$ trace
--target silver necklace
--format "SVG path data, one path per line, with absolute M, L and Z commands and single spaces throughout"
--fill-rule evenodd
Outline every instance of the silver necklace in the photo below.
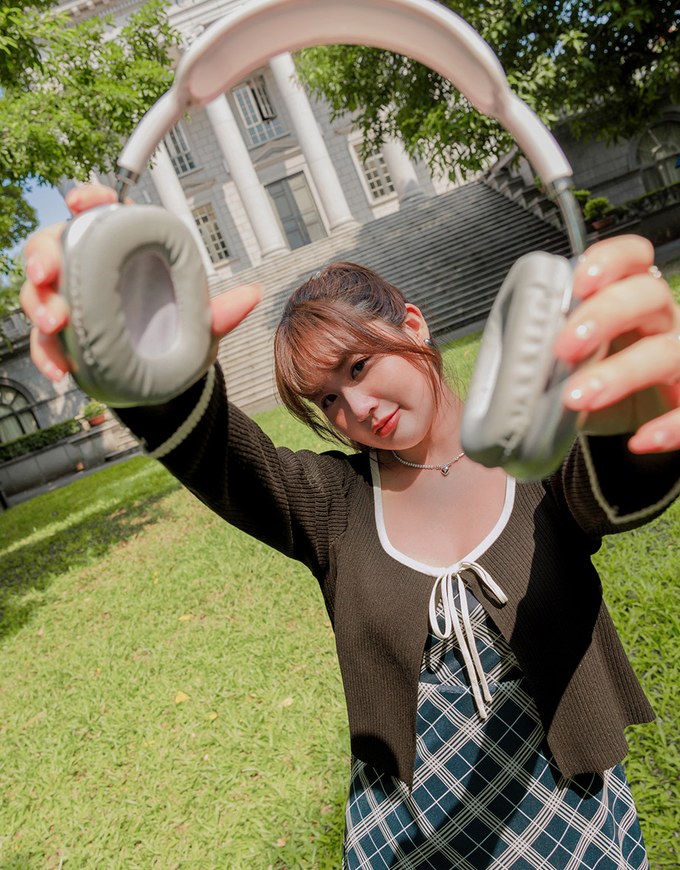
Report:
M 439 470 L 443 476 L 448 476 L 451 467 L 456 463 L 465 455 L 464 451 L 461 452 L 454 458 L 447 463 L 441 465 L 429 464 L 419 464 L 411 462 L 402 458 L 396 451 L 392 450 L 391 452 L 395 459 L 401 464 L 412 468 L 430 470 Z

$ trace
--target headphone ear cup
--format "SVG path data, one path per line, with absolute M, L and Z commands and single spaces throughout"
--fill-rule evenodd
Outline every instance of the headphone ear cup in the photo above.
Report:
M 561 384 L 569 372 L 561 370 L 552 353 L 552 348 L 565 319 L 571 294 L 572 266 L 565 258 L 541 252 L 533 252 L 521 258 L 513 265 L 497 297 L 485 327 L 480 351 L 471 382 L 462 424 L 461 436 L 464 449 L 470 457 L 487 466 L 503 466 L 519 478 L 536 479 L 554 470 L 575 434 L 575 415 L 564 410 L 561 401 Z
M 182 392 L 203 375 L 216 356 L 217 342 L 212 333 L 207 279 L 196 243 L 186 224 L 160 207 L 112 205 L 88 211 L 71 222 L 63 236 L 64 260 L 60 290 L 71 310 L 70 324 L 60 335 L 75 379 L 87 394 L 115 407 L 163 403 Z

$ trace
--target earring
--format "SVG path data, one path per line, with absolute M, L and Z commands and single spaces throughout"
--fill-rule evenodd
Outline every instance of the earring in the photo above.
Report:
M 429 348 L 434 348 L 434 344 L 432 340 L 429 337 L 424 340 L 424 344 Z

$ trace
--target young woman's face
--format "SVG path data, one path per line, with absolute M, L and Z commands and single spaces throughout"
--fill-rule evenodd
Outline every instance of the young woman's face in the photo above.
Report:
M 426 441 L 431 428 L 436 408 L 431 382 L 426 373 L 407 358 L 394 354 L 383 355 L 350 357 L 340 368 L 327 372 L 313 400 L 335 428 L 352 441 L 370 448 L 404 450 Z

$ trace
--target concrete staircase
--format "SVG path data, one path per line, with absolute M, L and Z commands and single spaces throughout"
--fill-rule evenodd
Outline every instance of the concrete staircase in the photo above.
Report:
M 544 250 L 554 253 L 569 254 L 567 238 L 558 227 L 482 181 L 475 181 L 445 194 L 405 206 L 398 212 L 368 224 L 345 227 L 327 238 L 297 250 L 273 257 L 259 266 L 213 285 L 211 292 L 214 296 L 240 284 L 259 283 L 265 287 L 265 297 L 259 307 L 220 344 L 219 358 L 226 375 L 230 398 L 249 413 L 276 404 L 273 374 L 272 337 L 282 309 L 291 291 L 326 263 L 336 260 L 348 260 L 370 267 L 397 286 L 424 312 L 434 336 L 443 340 L 477 331 L 483 324 L 498 290 L 513 261 L 530 250 Z

